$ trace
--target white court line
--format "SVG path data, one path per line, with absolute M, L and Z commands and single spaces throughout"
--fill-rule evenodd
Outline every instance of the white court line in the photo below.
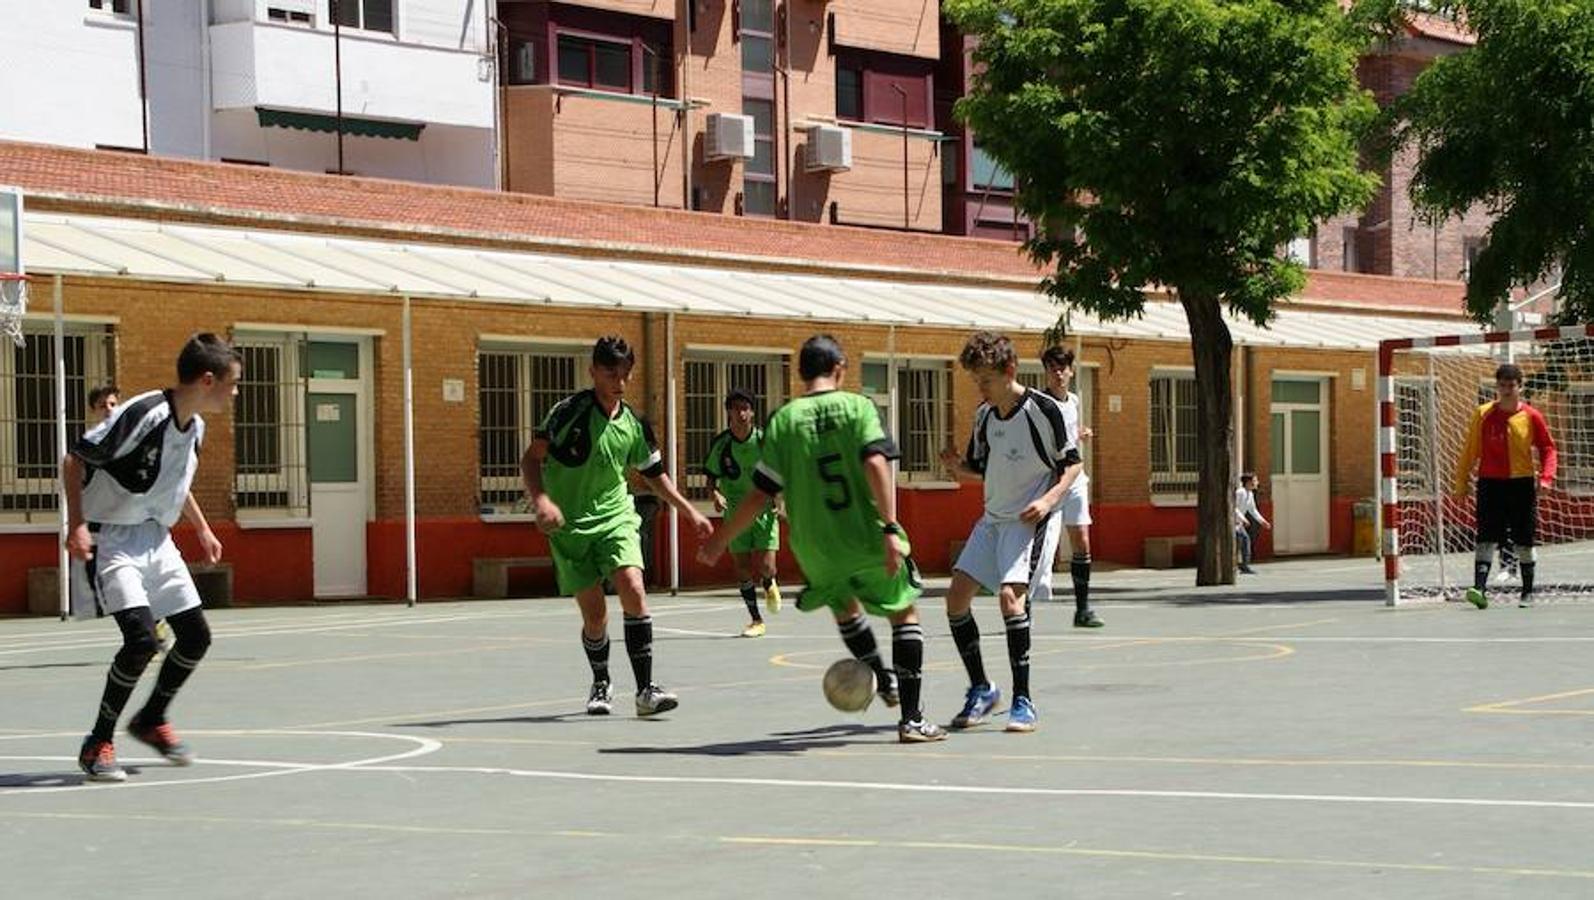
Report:
M 900 783 L 729 777 L 631 775 L 519 769 L 496 767 L 388 765 L 375 764 L 341 767 L 341 771 L 369 773 L 439 773 L 505 775 L 528 778 L 571 781 L 701 785 L 735 787 L 813 788 L 879 792 L 1058 797 L 1103 797 L 1137 799 L 1176 799 L 1295 802 L 1339 804 L 1385 804 L 1509 808 L 1540 808 L 1594 810 L 1594 801 L 1571 801 L 1433 797 L 1114 789 L 1084 789 Z
M 397 618 L 379 621 L 344 622 L 320 626 L 312 625 L 254 630 L 232 629 L 218 629 L 213 633 L 217 639 L 229 639 L 277 636 L 298 636 L 375 628 L 420 626 L 459 621 L 474 621 L 505 618 L 513 619 L 563 617 L 572 615 L 576 612 L 572 607 L 529 613 L 471 613 L 423 618 Z M 51 642 L 37 646 L 0 650 L 0 657 L 67 650 L 119 647 L 121 643 L 119 636 L 102 638 L 79 638 L 69 641 Z M 726 609 L 727 604 L 665 606 L 655 609 L 652 613 L 656 618 Z
M 195 760 L 198 765 L 278 766 L 270 771 L 231 775 L 152 781 L 129 781 L 110 786 L 89 782 L 73 785 L 31 787 L 0 789 L 0 796 L 41 794 L 91 790 L 172 787 L 249 780 L 315 772 L 349 770 L 364 766 L 395 762 L 434 753 L 443 746 L 440 741 L 420 736 L 369 732 L 287 730 L 194 731 L 192 734 L 228 735 L 288 735 L 292 736 L 376 738 L 411 742 L 417 746 L 402 752 L 339 763 L 323 764 L 308 764 L 239 760 Z M 10 735 L 0 736 L 0 740 L 77 736 L 77 732 L 48 734 Z M 39 761 L 58 761 L 76 763 L 76 757 L 17 757 Z

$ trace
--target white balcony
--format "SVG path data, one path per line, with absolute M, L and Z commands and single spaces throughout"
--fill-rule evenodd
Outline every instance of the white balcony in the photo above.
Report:
M 490 71 L 479 52 L 400 42 L 389 35 L 344 28 L 341 39 L 342 103 L 344 115 L 386 121 L 491 129 L 493 125 L 493 87 Z M 334 35 L 330 29 L 256 21 L 235 21 L 210 26 L 214 104 L 216 110 L 260 108 L 332 115 L 338 109 L 334 71 Z

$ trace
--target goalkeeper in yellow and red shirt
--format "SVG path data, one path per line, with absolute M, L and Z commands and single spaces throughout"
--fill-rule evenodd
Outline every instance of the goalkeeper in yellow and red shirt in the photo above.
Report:
M 1479 406 L 1471 418 L 1455 477 L 1456 493 L 1465 495 L 1473 469 L 1477 466 L 1476 539 L 1473 588 L 1467 590 L 1466 599 L 1481 610 L 1489 605 L 1485 589 L 1496 545 L 1508 540 L 1517 547 L 1521 577 L 1520 606 L 1532 606 L 1535 560 L 1536 501 L 1538 487 L 1549 489 L 1557 469 L 1557 451 L 1543 415 L 1522 399 L 1523 374 L 1518 365 L 1502 364 L 1495 373 L 1497 400 Z

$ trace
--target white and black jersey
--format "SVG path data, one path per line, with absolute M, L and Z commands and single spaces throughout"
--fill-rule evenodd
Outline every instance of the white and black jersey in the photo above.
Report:
M 976 413 L 974 426 L 965 455 L 964 466 L 982 476 L 984 483 L 985 516 L 994 521 L 1017 520 L 1024 509 L 1051 489 L 1068 466 L 1079 464 L 1079 454 L 1059 403 L 1042 392 L 1027 389 L 1005 418 L 990 404 L 982 403 Z
M 205 424 L 196 414 L 185 428 L 179 428 L 169 392 L 151 391 L 137 396 L 117 407 L 107 419 L 83 435 L 70 451 L 87 466 L 81 507 L 85 521 L 105 525 L 136 525 L 152 520 L 169 528 L 180 518 L 196 467 Z

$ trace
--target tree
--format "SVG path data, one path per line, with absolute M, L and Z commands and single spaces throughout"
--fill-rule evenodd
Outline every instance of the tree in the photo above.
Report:
M 1020 207 L 1039 227 L 1025 249 L 1048 272 L 1041 287 L 1063 305 L 1110 319 L 1139 315 L 1152 291 L 1168 291 L 1183 306 L 1189 324 L 1198 390 L 1198 584 L 1233 583 L 1231 340 L 1224 309 L 1264 326 L 1274 316 L 1274 303 L 1303 287 L 1304 273 L 1279 250 L 1319 221 L 1366 204 L 1378 181 L 1358 166 L 1358 141 L 1377 116 L 1376 105 L 1356 81 L 1356 62 L 1371 33 L 1342 12 L 1338 0 L 946 0 L 943 7 L 964 32 L 978 38 L 976 83 L 956 109 L 989 153 L 1018 179 Z
M 1587 321 L 1594 313 L 1594 94 L 1594 5 L 1586 0 L 1465 0 L 1429 3 L 1436 11 L 1459 18 L 1477 38 L 1474 47 L 1435 61 L 1394 106 L 1396 147 L 1415 148 L 1418 158 L 1410 191 L 1417 208 L 1434 217 L 1463 213 L 1480 204 L 1494 216 L 1487 241 L 1471 268 L 1466 294 L 1469 313 L 1487 323 L 1513 287 L 1532 285 L 1562 265 L 1561 316 L 1566 321 Z

